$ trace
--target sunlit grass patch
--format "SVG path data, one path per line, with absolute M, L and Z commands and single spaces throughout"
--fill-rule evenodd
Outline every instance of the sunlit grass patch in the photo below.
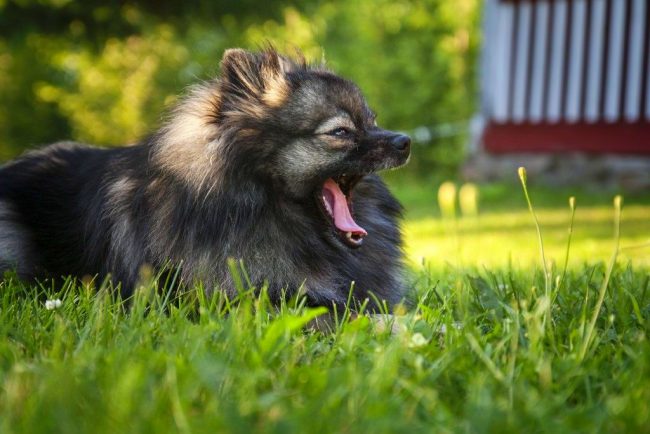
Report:
M 437 201 L 436 185 L 416 185 L 408 189 L 397 187 L 398 196 L 405 202 L 406 216 L 404 231 L 407 256 L 410 264 L 416 266 L 424 261 L 434 266 L 452 265 L 457 266 L 486 266 L 490 267 L 512 265 L 523 266 L 540 265 L 538 245 L 536 239 L 535 225 L 526 204 L 521 188 L 505 184 L 480 187 L 480 205 L 477 217 L 459 215 L 454 219 L 442 217 Z M 563 264 L 565 257 L 568 232 L 571 221 L 571 212 L 568 201 L 571 196 L 575 196 L 576 206 L 569 260 L 569 266 L 608 260 L 612 250 L 613 220 L 612 193 L 597 194 L 565 188 L 551 189 L 533 188 L 531 195 L 544 240 L 547 261 Z M 623 207 L 620 234 L 621 251 L 619 260 L 623 262 L 630 261 L 640 265 L 650 265 L 650 198 L 643 196 L 632 196 Z
M 510 211 L 486 211 L 476 219 L 459 219 L 456 227 L 435 216 L 413 219 L 407 218 L 404 228 L 407 255 L 410 263 L 417 264 L 424 258 L 427 262 L 437 265 L 451 264 L 461 266 L 479 265 L 492 266 L 503 266 L 511 263 L 520 266 L 539 264 L 539 253 L 535 238 L 535 229 L 527 209 L 521 208 Z M 578 205 L 576 212 L 569 264 L 573 266 L 588 262 L 606 261 L 612 251 L 613 215 L 611 206 L 592 206 L 582 207 Z M 621 224 L 621 261 L 631 260 L 639 264 L 650 265 L 650 205 L 630 205 L 624 207 Z M 557 263 L 563 263 L 570 220 L 569 207 L 565 209 L 537 209 L 537 213 L 544 236 L 547 258 Z

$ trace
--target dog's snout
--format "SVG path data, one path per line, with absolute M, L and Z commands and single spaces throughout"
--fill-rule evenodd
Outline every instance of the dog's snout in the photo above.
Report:
M 390 142 L 393 147 L 398 151 L 405 151 L 409 150 L 411 142 L 411 140 L 409 136 L 402 134 L 398 134 L 392 138 Z

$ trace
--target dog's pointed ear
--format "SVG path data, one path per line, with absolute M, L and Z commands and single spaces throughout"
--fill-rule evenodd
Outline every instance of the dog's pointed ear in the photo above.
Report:
M 222 77 L 227 86 L 227 90 L 231 91 L 241 96 L 256 95 L 263 86 L 259 73 L 260 69 L 259 60 L 255 54 L 241 49 L 227 49 L 224 53 L 221 63 Z
M 292 69 L 293 63 L 288 59 L 280 55 L 274 49 L 268 49 L 260 53 L 255 53 L 240 49 L 228 49 L 224 53 L 221 63 L 222 77 L 225 87 L 225 91 L 238 97 L 248 99 L 254 98 L 270 106 L 279 106 L 286 100 L 289 90 L 286 74 Z

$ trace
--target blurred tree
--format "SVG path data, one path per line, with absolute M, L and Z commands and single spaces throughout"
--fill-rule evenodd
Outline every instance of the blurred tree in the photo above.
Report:
M 226 1 L 190 0 L 182 2 L 146 0 L 142 1 L 0 0 L 0 160 L 9 158 L 36 144 L 68 138 L 106 145 L 119 145 L 136 141 L 159 123 L 163 109 L 170 106 L 185 85 L 215 75 L 222 50 L 232 46 L 257 47 L 270 40 L 282 50 L 301 49 L 308 58 L 319 60 L 324 54 L 333 69 L 358 83 L 379 115 L 379 122 L 386 127 L 407 131 L 419 126 L 468 119 L 475 107 L 475 73 L 478 44 L 478 0 L 352 0 L 318 1 L 254 0 Z M 422 171 L 430 170 L 433 164 L 453 168 L 460 160 L 465 136 L 439 140 L 435 145 L 415 148 L 415 166 Z

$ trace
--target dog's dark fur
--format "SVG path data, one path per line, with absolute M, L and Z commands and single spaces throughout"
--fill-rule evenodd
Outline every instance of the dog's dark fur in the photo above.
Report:
M 358 303 L 373 296 L 391 306 L 403 298 L 400 233 L 397 222 L 401 208 L 374 171 L 403 165 L 408 157 L 409 138 L 378 128 L 357 86 L 320 66 L 313 67 L 268 50 L 258 53 L 230 49 L 223 55 L 221 77 L 194 87 L 171 114 L 163 128 L 136 146 L 105 150 L 69 142 L 58 143 L 24 156 L 0 168 L 0 271 L 14 269 L 25 278 L 96 275 L 121 283 L 126 296 L 134 287 L 144 264 L 157 269 L 170 262 L 179 268 L 184 283 L 202 281 L 207 288 L 219 288 L 231 294 L 235 288 L 226 262 L 229 257 L 242 259 L 252 283 L 260 286 L 267 282 L 271 298 L 277 301 L 284 290 L 289 296 L 303 286 L 310 305 L 344 305 L 354 281 L 353 299 Z M 361 178 L 352 191 L 354 220 L 369 232 L 361 247 L 355 249 L 346 244 L 324 212 L 320 199 L 324 181 L 345 174 Z

